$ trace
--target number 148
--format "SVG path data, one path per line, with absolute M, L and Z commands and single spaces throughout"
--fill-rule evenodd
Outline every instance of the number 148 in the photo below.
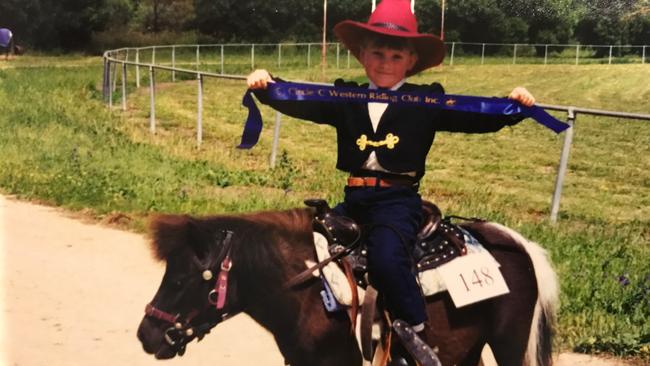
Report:
M 489 268 L 483 267 L 479 270 L 474 269 L 470 274 L 469 279 L 465 278 L 464 274 L 459 274 L 467 292 L 470 292 L 472 288 L 478 287 L 489 286 L 493 284 L 494 280 L 490 273 Z

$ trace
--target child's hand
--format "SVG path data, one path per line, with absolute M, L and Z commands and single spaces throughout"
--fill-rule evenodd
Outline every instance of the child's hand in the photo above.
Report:
M 529 91 L 523 87 L 515 87 L 509 95 L 508 98 L 516 101 L 527 107 L 534 105 L 535 99 Z
M 267 70 L 263 69 L 258 69 L 250 73 L 247 77 L 247 84 L 250 89 L 266 89 L 269 82 L 274 82 L 270 74 Z

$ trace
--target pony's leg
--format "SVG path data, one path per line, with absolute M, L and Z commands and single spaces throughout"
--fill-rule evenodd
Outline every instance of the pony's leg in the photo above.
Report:
M 325 311 L 318 292 L 322 287 L 311 286 L 302 297 L 294 298 L 299 304 L 287 304 L 283 309 L 300 309 L 296 312 L 287 312 L 281 316 L 279 311 L 275 313 L 275 318 L 284 318 L 278 323 L 276 319 L 276 325 L 280 327 L 272 330 L 279 348 L 287 363 L 293 366 L 357 366 L 361 364 L 361 354 L 355 337 L 350 330 L 350 322 L 344 311 L 331 314 Z
M 478 343 L 470 349 L 468 353 L 462 361 L 457 364 L 457 366 L 482 366 L 483 364 L 481 360 L 481 354 L 483 349 L 485 345 L 484 343 Z
M 485 335 L 489 325 L 489 317 L 485 315 L 490 311 L 489 306 L 484 303 L 480 303 L 459 309 L 454 306 L 448 294 L 444 293 L 427 298 L 427 313 L 429 320 L 430 332 L 426 332 L 430 335 L 426 342 L 432 347 L 437 347 L 437 354 L 443 365 L 476 366 L 480 358 L 480 353 L 486 342 Z
M 508 250 L 491 250 L 492 254 L 502 266 L 500 268 L 510 290 L 510 293 L 492 300 L 492 312 L 493 316 L 492 333 L 488 341 L 499 366 L 520 366 L 524 363 L 537 297 L 537 291 L 535 275 L 532 269 L 532 264 L 527 254 Z

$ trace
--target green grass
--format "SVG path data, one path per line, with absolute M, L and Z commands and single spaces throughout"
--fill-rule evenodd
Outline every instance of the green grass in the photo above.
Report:
M 109 111 L 101 101 L 100 88 L 102 72 L 99 58 L 30 58 L 12 64 L 0 63 L 0 189 L 4 193 L 84 212 L 104 221 L 127 217 L 126 226 L 142 231 L 151 212 L 203 214 L 301 207 L 303 198 L 323 196 L 333 203 L 340 199 L 344 173 L 335 171 L 335 135 L 332 129 L 283 117 L 277 168 L 268 168 L 275 113 L 267 107 L 261 107 L 266 124 L 259 145 L 251 150 L 236 150 L 246 112 L 239 104 L 245 87 L 241 82 L 210 79 L 206 80 L 203 145 L 196 147 L 196 82 L 184 76 L 182 82 L 168 83 L 169 75 L 159 74 L 156 99 L 157 134 L 149 134 L 148 89 L 135 89 L 133 69 L 129 71 L 128 112 Z M 438 203 L 445 213 L 488 218 L 509 225 L 547 248 L 558 272 L 562 288 L 558 343 L 561 348 L 650 359 L 650 122 L 578 116 L 558 225 L 552 225 L 547 218 L 563 138 L 531 121 L 488 135 L 439 134 L 427 161 L 427 172 L 421 190 L 423 196 Z M 440 81 L 449 93 L 504 96 L 516 85 L 526 86 L 543 103 L 642 113 L 650 112 L 649 65 L 504 65 L 442 67 L 412 78 L 416 82 Z M 338 76 L 360 80 L 364 78 L 360 69 L 339 70 L 329 67 L 324 78 L 319 69 L 275 68 L 271 56 L 261 64 L 286 79 L 330 81 Z M 113 97 L 118 106 L 120 95 L 116 92 Z M 143 72 L 142 84 L 149 85 Z

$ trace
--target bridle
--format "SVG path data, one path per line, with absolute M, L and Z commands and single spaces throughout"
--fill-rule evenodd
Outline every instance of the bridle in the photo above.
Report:
M 226 298 L 228 286 L 228 276 L 232 266 L 231 252 L 233 231 L 223 230 L 224 237 L 221 243 L 221 249 L 216 261 L 220 263 L 219 274 L 215 282 L 214 288 L 208 294 L 207 305 L 203 310 L 193 309 L 184 318 L 180 314 L 171 314 L 155 307 L 152 303 L 148 303 L 145 308 L 145 315 L 152 318 L 166 322 L 172 325 L 164 333 L 164 338 L 167 344 L 174 349 L 179 356 L 183 355 L 185 351 L 185 346 L 195 337 L 202 339 L 210 330 L 223 321 L 235 315 L 229 314 L 225 307 Z M 215 309 L 214 315 L 207 320 L 197 325 L 193 324 L 192 320 L 207 309 Z M 202 271 L 202 281 L 211 281 L 214 277 L 213 272 L 209 267 Z
M 233 264 L 231 257 L 232 241 L 233 232 L 229 230 L 223 230 L 224 237 L 221 243 L 222 247 L 215 263 L 220 263 L 219 273 L 213 289 L 208 293 L 207 306 L 202 310 L 194 309 L 184 318 L 180 314 L 171 314 L 155 307 L 152 303 L 148 303 L 145 308 L 145 315 L 171 324 L 164 333 L 164 338 L 166 342 L 179 356 L 183 356 L 187 344 L 196 337 L 200 340 L 214 327 L 242 311 L 229 312 L 225 309 L 225 305 L 228 286 L 228 276 Z M 312 277 L 312 273 L 322 268 L 331 262 L 348 255 L 358 246 L 360 236 L 358 236 L 351 245 L 325 260 L 318 263 L 295 276 L 273 292 L 278 292 L 292 288 L 305 282 Z M 212 309 L 216 312 L 207 320 L 197 325 L 193 324 L 192 320 L 207 309 Z M 213 279 L 213 271 L 207 268 L 202 273 L 202 279 L 209 282 Z

